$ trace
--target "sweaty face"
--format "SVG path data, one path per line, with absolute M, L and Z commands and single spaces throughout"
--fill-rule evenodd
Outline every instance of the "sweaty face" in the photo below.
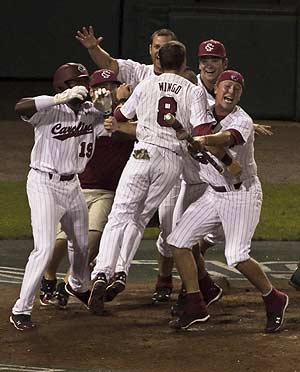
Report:
M 199 70 L 201 78 L 205 85 L 211 85 L 216 83 L 218 77 L 227 67 L 227 59 L 223 59 L 218 57 L 213 57 L 205 56 L 200 58 L 199 63 Z
M 160 62 L 158 56 L 158 52 L 160 48 L 168 42 L 172 40 L 173 39 L 169 36 L 155 36 L 153 39 L 152 45 L 151 43 L 149 46 L 149 51 L 152 61 L 154 65 L 154 71 L 158 73 L 160 73 L 162 72 Z
M 216 99 L 215 106 L 216 110 L 218 114 L 228 114 L 233 111 L 233 110 L 240 100 L 243 90 L 243 89 L 240 83 L 229 80 L 225 80 L 220 82 L 215 88 Z

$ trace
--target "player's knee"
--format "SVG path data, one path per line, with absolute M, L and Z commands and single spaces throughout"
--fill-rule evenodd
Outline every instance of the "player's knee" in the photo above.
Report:
M 164 257 L 165 257 L 169 258 L 173 256 L 172 252 L 172 248 L 165 242 L 159 241 L 161 242 L 157 242 L 157 248 L 159 253 Z

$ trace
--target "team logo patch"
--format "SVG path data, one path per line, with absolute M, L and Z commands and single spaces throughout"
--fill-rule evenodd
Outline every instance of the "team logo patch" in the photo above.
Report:
M 111 72 L 107 70 L 103 70 L 101 73 L 101 76 L 105 79 L 106 79 L 110 78 L 111 74 Z
M 207 43 L 205 46 L 205 50 L 208 52 L 210 52 L 214 49 L 214 45 L 211 43 Z
M 150 157 L 148 152 L 147 149 L 136 149 L 138 150 L 134 150 L 133 155 L 133 156 L 135 159 L 150 160 Z

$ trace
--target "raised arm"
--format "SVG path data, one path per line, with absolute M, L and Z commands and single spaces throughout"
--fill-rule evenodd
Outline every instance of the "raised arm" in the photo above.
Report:
M 102 69 L 103 68 L 109 69 L 113 71 L 118 75 L 119 69 L 117 60 L 111 57 L 104 49 L 99 46 L 104 37 L 95 38 L 93 27 L 89 26 L 90 28 L 82 27 L 82 31 L 77 31 L 75 38 L 87 49 L 92 59 L 97 66 Z
M 23 115 L 29 117 L 33 115 L 38 111 L 46 109 L 59 104 L 66 103 L 74 99 L 78 99 L 83 101 L 87 95 L 88 91 L 84 86 L 75 86 L 74 88 L 68 89 L 61 93 L 51 96 L 44 95 L 31 98 L 23 98 L 15 105 L 15 110 L 19 115 Z

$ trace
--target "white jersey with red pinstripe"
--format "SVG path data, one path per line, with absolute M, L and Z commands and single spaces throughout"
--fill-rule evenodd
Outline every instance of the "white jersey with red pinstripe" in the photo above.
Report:
M 34 129 L 35 142 L 31 153 L 30 170 L 27 181 L 27 192 L 31 213 L 31 221 L 34 240 L 34 249 L 28 260 L 19 298 L 13 308 L 13 314 L 31 314 L 36 293 L 48 263 L 52 256 L 55 242 L 58 223 L 61 222 L 62 227 L 68 236 L 69 258 L 71 266 L 70 285 L 76 291 L 83 292 L 88 289 L 89 280 L 88 259 L 88 219 L 87 206 L 81 190 L 77 174 L 83 171 L 93 153 L 96 136 L 107 135 L 103 125 L 103 118 L 99 111 L 95 109 L 91 103 L 86 102 L 81 110 L 76 114 L 65 104 L 54 106 L 48 109 L 39 111 L 30 118 L 25 120 L 33 125 Z
M 164 120 L 164 114 L 169 113 L 176 114 L 177 119 L 190 134 L 192 129 L 191 125 L 198 125 L 207 121 L 207 113 L 205 96 L 202 89 L 194 85 L 184 78 L 178 75 L 170 73 L 165 73 L 145 80 L 138 85 L 129 99 L 121 109 L 122 114 L 128 118 L 133 118 L 136 114 L 138 118 L 136 136 L 139 141 L 155 144 L 158 146 L 166 148 L 178 153 L 182 153 L 182 143 L 178 141 L 174 130 L 167 125 Z
M 154 68 L 154 64 L 148 65 L 139 63 L 134 61 L 130 59 L 126 60 L 122 59 L 117 59 L 118 64 L 119 68 L 118 76 L 118 80 L 124 83 L 131 85 L 133 89 L 142 81 L 146 79 L 155 75 Z
M 225 236 L 225 254 L 228 265 L 234 266 L 243 261 L 249 259 L 251 240 L 259 219 L 262 201 L 262 192 L 260 182 L 257 176 L 257 169 L 254 157 L 254 129 L 252 120 L 243 109 L 238 107 L 220 122 L 221 131 L 232 129 L 239 132 L 244 143 L 233 146 L 229 150 L 233 158 L 241 163 L 243 171 L 240 177 L 236 178 L 227 173 L 220 175 L 210 164 L 202 165 L 206 181 L 210 184 L 202 197 L 188 207 L 174 230 L 167 239 L 168 243 L 180 248 L 190 248 L 202 237 L 218 226 L 222 225 Z
M 178 179 L 182 169 L 181 154 L 184 150 L 177 138 L 175 130 L 167 126 L 164 120 L 164 115 L 170 112 L 176 115 L 186 129 L 191 132 L 190 123 L 197 124 L 207 121 L 206 101 L 202 89 L 194 85 L 187 80 L 176 74 L 165 73 L 159 76 L 155 76 L 140 83 L 136 88 L 131 96 L 121 109 L 122 114 L 129 119 L 137 115 L 137 137 L 139 141 L 135 146 L 134 150 L 122 174 L 116 193 L 115 200 L 101 239 L 100 247 L 92 277 L 93 278 L 100 272 L 104 272 L 109 279 L 114 273 L 120 252 L 127 252 L 124 261 L 132 257 L 139 245 L 145 228 L 157 208 L 170 191 Z M 125 250 L 121 249 L 125 246 Z

